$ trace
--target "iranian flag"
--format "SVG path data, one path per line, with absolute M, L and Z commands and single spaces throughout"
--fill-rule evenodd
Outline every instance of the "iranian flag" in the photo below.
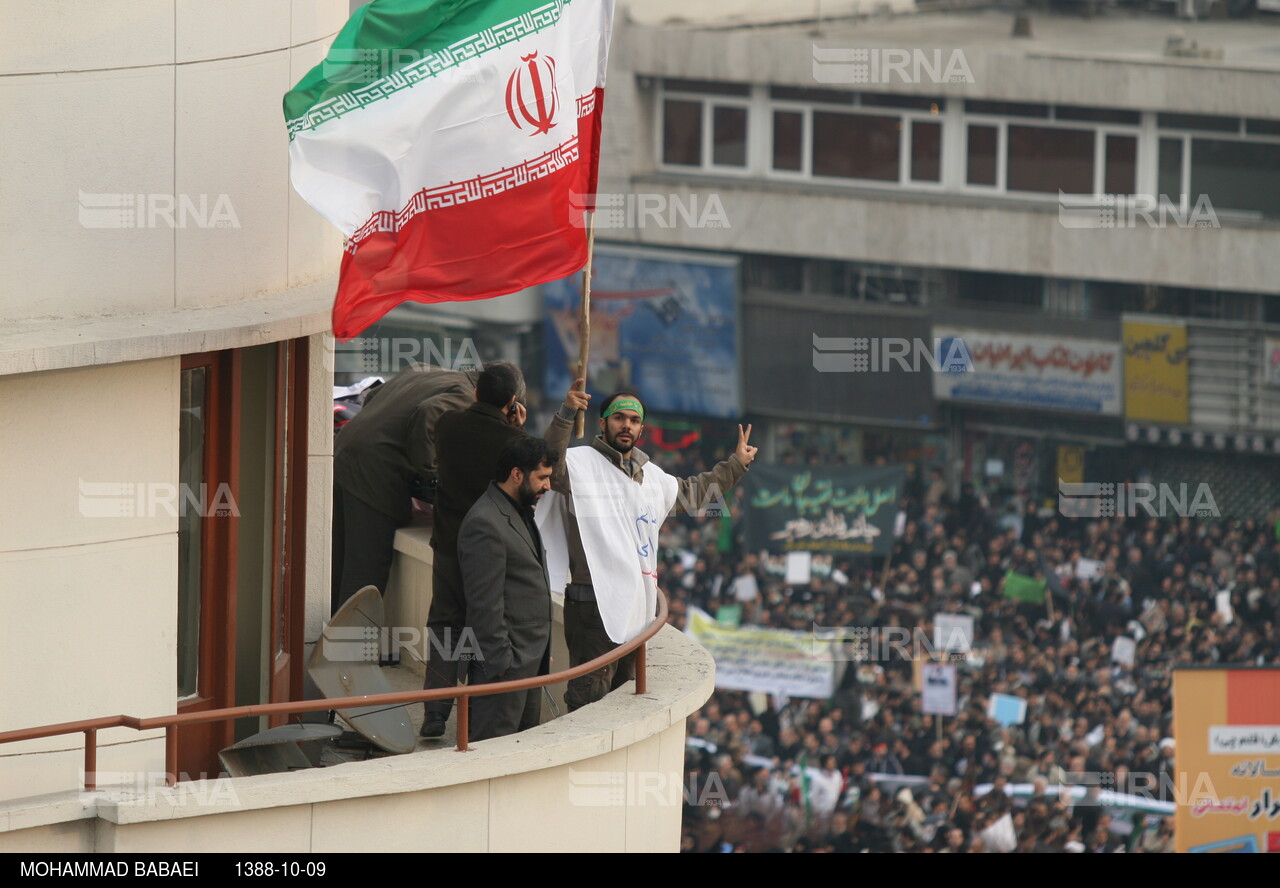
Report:
M 324 62 L 308 73 L 284 99 L 294 189 L 347 237 L 333 313 L 333 332 L 340 340 L 355 337 L 402 301 L 431 302 L 490 298 L 574 274 L 588 261 L 583 209 L 592 209 L 598 169 L 604 83 L 614 4 L 611 0 L 377 0 L 358 10 L 338 35 Z

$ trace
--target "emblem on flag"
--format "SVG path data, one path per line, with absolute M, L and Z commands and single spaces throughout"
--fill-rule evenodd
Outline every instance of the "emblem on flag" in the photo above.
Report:
M 605 73 L 615 0 L 375 0 L 357 10 L 336 38 L 326 58 L 283 97 L 290 142 L 291 179 L 297 193 L 347 237 L 333 312 L 333 333 L 342 342 L 359 335 L 402 301 L 437 302 L 492 298 L 568 276 L 584 268 L 588 253 L 583 204 L 572 197 L 596 192 Z M 388 60 L 388 64 L 353 66 L 352 59 Z
M 555 78 L 555 60 L 549 56 L 540 60 L 537 51 L 521 58 L 522 63 L 527 63 L 527 67 L 517 68 L 509 77 L 506 94 L 506 108 L 512 123 L 519 129 L 523 129 L 520 121 L 521 117 L 534 128 L 532 135 L 547 133 L 556 125 L 554 121 L 559 101 Z M 532 108 L 525 97 L 530 92 L 533 97 Z

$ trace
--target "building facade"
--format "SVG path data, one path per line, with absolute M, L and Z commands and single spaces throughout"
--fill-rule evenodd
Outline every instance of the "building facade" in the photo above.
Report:
M 1280 500 L 1271 480 L 1280 450 L 1280 391 L 1271 362 L 1280 328 L 1274 259 L 1280 228 L 1280 69 L 1267 54 L 1276 21 L 1176 23 L 1166 16 L 1115 11 L 1101 19 L 1033 16 L 1031 37 L 1015 37 L 1008 12 L 974 11 L 796 24 L 708 26 L 628 22 L 614 35 L 601 192 L 619 208 L 596 233 L 606 243 L 709 251 L 741 257 L 743 410 L 766 426 L 766 442 L 804 454 L 835 447 L 849 457 L 943 466 L 954 491 L 964 482 L 1043 500 L 1056 494 L 1056 481 L 1205 480 L 1223 495 L 1223 514 L 1259 514 Z M 957 339 L 965 344 L 968 373 L 944 360 Z M 1157 341 L 1165 377 L 1149 378 Z
M 322 54 L 347 15 L 346 2 L 110 2 L 86 5 L 22 4 L 6 9 L 0 29 L 0 104 L 8 120 L 0 256 L 0 396 L 11 412 L 0 468 L 0 610 L 3 627 L 3 731 L 123 713 L 143 717 L 298 697 L 306 642 L 318 634 L 327 587 L 332 370 L 326 336 L 341 237 L 291 192 L 280 97 Z M 79 734 L 0 747 L 0 800 L 76 789 L 82 783 L 84 738 Z M 163 735 L 115 729 L 100 734 L 99 771 L 164 774 Z M 234 739 L 234 724 L 182 731 L 178 768 L 192 777 L 218 773 L 217 751 Z

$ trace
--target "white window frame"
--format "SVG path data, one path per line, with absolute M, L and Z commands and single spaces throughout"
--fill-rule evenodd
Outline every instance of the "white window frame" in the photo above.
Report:
M 960 156 L 958 190 L 963 193 L 989 196 L 993 195 L 1006 196 L 1007 152 L 1007 128 L 1008 118 L 989 115 L 978 115 L 962 114 L 960 118 L 961 135 L 958 141 Z M 996 180 L 994 185 L 972 184 L 967 181 L 968 153 L 968 129 L 971 125 L 993 127 L 997 130 L 996 153 Z M 1017 197 L 1032 196 L 1030 192 L 1013 192 Z
M 1179 176 L 1179 201 L 1178 208 L 1180 213 L 1189 212 L 1191 131 L 1181 130 L 1164 130 L 1157 128 L 1155 132 L 1155 165 L 1153 179 L 1152 195 L 1159 201 L 1159 154 L 1160 142 L 1164 140 L 1178 140 L 1181 145 L 1181 164 Z
M 936 114 L 929 111 L 863 105 L 770 99 L 768 103 L 766 144 L 763 152 L 766 177 L 774 180 L 811 182 L 815 184 L 854 186 L 860 188 L 899 188 L 920 191 L 942 192 L 946 190 L 945 171 L 946 129 L 944 108 Z M 814 112 L 846 114 L 852 116 L 896 117 L 901 127 L 898 162 L 899 174 L 896 180 L 871 179 L 817 175 L 812 170 Z M 940 176 L 939 181 L 915 180 L 909 175 L 913 136 L 911 124 L 915 121 L 936 123 L 942 127 L 939 163 Z M 799 112 L 802 118 L 801 167 L 799 171 L 773 168 L 773 121 L 775 112 Z
M 1183 147 L 1179 183 L 1179 212 L 1189 213 L 1193 138 L 1273 144 L 1280 144 L 1280 135 L 1248 134 L 1245 117 L 1239 117 L 1236 132 L 1159 127 L 1157 111 L 1140 111 L 1137 123 L 1058 119 L 1058 105 L 1050 104 L 1048 117 L 968 113 L 961 98 L 944 98 L 938 112 L 862 104 L 860 97 L 849 103 L 772 98 L 769 85 L 752 84 L 747 95 L 733 96 L 707 92 L 668 90 L 661 81 L 655 91 L 655 153 L 657 169 L 664 172 L 698 173 L 845 188 L 899 190 L 1001 198 L 1012 201 L 1041 204 L 1058 202 L 1058 194 L 1008 189 L 1009 126 L 1091 131 L 1094 138 L 1093 197 L 1126 198 L 1122 195 L 1106 195 L 1106 139 L 1112 135 L 1136 139 L 1134 188 L 1137 195 L 1156 195 L 1159 190 L 1159 152 L 1161 139 L 1178 139 Z M 901 127 L 897 181 L 814 175 L 814 114 L 819 112 L 897 118 Z M 698 165 L 669 164 L 664 161 L 665 105 L 667 99 L 700 103 L 702 141 Z M 719 107 L 741 108 L 746 114 L 746 161 L 743 166 L 714 164 L 714 112 Z M 920 181 L 910 178 L 915 122 L 929 122 L 941 125 L 940 181 Z M 993 127 L 996 132 L 996 184 L 978 185 L 968 183 L 968 128 L 972 125 Z M 773 168 L 774 114 L 799 113 L 801 122 L 800 170 L 782 170 Z
M 1106 177 L 1106 141 L 1109 136 L 1127 137 L 1135 140 L 1133 194 L 1141 194 L 1141 167 L 1142 163 L 1141 150 L 1142 133 L 1135 127 L 1116 127 L 1109 124 L 1096 129 L 1095 136 L 1094 196 L 1109 194 L 1105 189 Z M 1116 195 L 1117 199 L 1124 195 Z
M 729 175 L 743 177 L 757 175 L 753 168 L 753 157 L 758 153 L 753 143 L 754 95 L 759 88 L 752 87 L 752 95 L 738 96 L 671 90 L 661 87 L 657 91 L 657 102 L 655 117 L 657 122 L 655 155 L 658 169 L 667 172 L 712 172 L 718 175 Z M 664 159 L 665 137 L 665 102 L 669 99 L 679 101 L 697 102 L 701 104 L 701 140 L 699 165 L 668 164 Z M 716 107 L 740 108 L 746 112 L 745 142 L 746 153 L 745 162 L 743 166 L 714 164 L 714 111 Z
M 947 146 L 946 136 L 947 128 L 944 111 L 941 107 L 938 113 L 910 110 L 903 110 L 904 137 L 902 141 L 901 178 L 903 187 L 918 191 L 939 192 L 947 191 L 945 154 Z M 938 166 L 940 175 L 937 181 L 911 179 L 910 165 L 914 143 L 914 135 L 912 126 L 914 122 L 936 123 L 940 128 L 939 151 Z
M 1192 140 L 1197 138 L 1208 140 L 1260 144 L 1280 144 L 1280 136 L 1247 134 L 1245 130 L 1245 118 L 1240 118 L 1238 132 L 1232 133 L 1221 131 L 1161 128 L 1155 124 L 1153 115 L 1156 166 L 1152 181 L 1152 193 L 1158 197 L 1158 162 L 1159 142 L 1164 139 L 1179 139 L 1182 145 L 1179 212 L 1185 215 L 1191 211 L 1191 182 Z M 1215 214 L 1238 214 L 1238 218 L 1275 218 L 1255 215 L 1254 211 L 1234 210 L 1228 207 L 1220 208 L 1214 205 Z
M 767 178 L 797 181 L 812 180 L 812 103 L 787 100 L 769 100 L 767 148 L 765 164 Z M 801 146 L 800 151 L 801 167 L 799 171 L 779 169 L 773 166 L 774 121 L 774 112 L 797 113 L 801 114 Z

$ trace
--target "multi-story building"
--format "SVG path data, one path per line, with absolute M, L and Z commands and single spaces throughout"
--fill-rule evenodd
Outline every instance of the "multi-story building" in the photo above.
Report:
M 1280 434 L 1280 394 L 1275 367 L 1280 319 L 1274 254 L 1280 242 L 1280 69 L 1274 58 L 1280 22 L 1264 13 L 1249 21 L 1180 22 L 1166 15 L 1113 9 L 1096 18 L 1036 14 L 1022 37 L 1010 11 L 981 10 L 784 23 L 685 23 L 667 8 L 634 15 L 614 36 L 601 189 L 619 209 L 597 232 L 603 242 L 732 254 L 742 261 L 741 356 L 745 412 L 765 425 L 771 450 L 839 447 L 855 458 L 944 464 L 950 479 L 1042 498 L 1055 494 L 1055 479 L 1109 481 L 1130 478 L 1210 483 L 1225 514 L 1258 514 L 1275 506 Z M 966 345 L 973 373 L 932 372 L 958 337 Z
M 326 577 L 331 401 L 325 342 L 341 238 L 291 192 L 280 130 L 279 94 L 320 57 L 344 10 L 341 4 L 259 4 L 250 24 L 234 24 L 219 3 L 108 3 L 75 7 L 8 5 L 0 29 L 0 99 L 8 125 L 3 150 L 3 282 L 0 286 L 0 395 L 12 411 L 0 471 L 0 596 L 5 630 L 3 712 L 5 730 L 107 715 L 190 712 L 298 695 L 307 621 L 316 629 L 322 614 L 305 595 Z M 83 737 L 63 737 L 0 749 L 0 797 L 38 795 L 78 785 Z M 101 768 L 114 771 L 163 770 L 163 736 L 124 731 L 103 733 Z M 186 732 L 179 764 L 188 773 L 216 772 L 216 752 L 232 738 L 230 723 Z
M 657 0 L 620 12 L 610 69 L 601 192 L 613 200 L 597 220 L 601 246 L 659 248 L 697 264 L 709 252 L 738 264 L 738 408 L 766 425 L 763 451 L 838 449 L 851 459 L 944 463 L 952 477 L 1045 496 L 1057 476 L 1209 481 L 1223 512 L 1252 513 L 1275 504 L 1280 445 L 1280 309 L 1275 286 L 1280 207 L 1280 33 L 1271 20 L 1184 22 L 1114 10 L 1094 20 L 1033 15 L 1029 36 L 1015 36 L 1009 12 L 973 11 L 849 19 L 855 4 L 728 3 L 692 10 Z M 279 97 L 319 60 L 350 9 L 347 1 L 103 0 L 68 11 L 62 3 L 13 6 L 0 29 L 0 103 L 13 136 L 2 144 L 0 387 L 8 421 L 0 466 L 1 731 L 122 713 L 149 716 L 298 697 L 304 659 L 327 611 L 332 374 L 328 320 L 340 239 L 290 191 Z M 663 630 L 646 699 L 622 695 L 461 760 L 448 749 L 235 782 L 234 792 L 155 788 L 166 758 L 161 734 L 117 729 L 99 735 L 98 771 L 142 777 L 142 792 L 80 794 L 83 736 L 0 745 L 0 848 L 11 850 L 676 847 L 684 716 L 708 696 L 713 671 L 701 647 Z M 525 293 L 515 314 L 489 305 L 419 314 L 458 336 L 481 325 L 520 359 L 516 335 L 536 341 L 537 298 Z M 574 800 L 581 776 L 664 775 L 666 802 L 648 807 Z M 209 774 L 233 727 L 180 731 L 180 770 Z M 430 551 L 407 535 L 397 575 L 420 575 Z M 624 803 L 647 787 L 623 781 Z
M 329 325 L 342 239 L 292 192 L 281 98 L 323 55 L 349 14 L 348 0 L 104 0 L 93 3 L 6 4 L 0 14 L 0 107 L 4 112 L 0 215 L 0 396 L 7 418 L 0 458 L 0 733 L 120 715 L 144 718 L 303 698 L 304 667 L 329 608 L 333 353 Z M 0 850 L 21 852 L 648 849 L 677 848 L 684 717 L 711 693 L 711 663 L 697 645 L 667 628 L 651 650 L 650 692 L 641 701 L 625 693 L 539 730 L 482 744 L 471 754 L 443 748 L 301 772 L 221 780 L 218 751 L 268 724 L 258 717 L 184 726 L 177 731 L 177 773 L 166 768 L 166 732 L 118 727 L 0 744 Z M 430 548 L 409 537 L 397 573 L 429 577 Z M 642 811 L 624 803 L 647 791 Z M 419 591 L 406 580 L 401 599 Z

